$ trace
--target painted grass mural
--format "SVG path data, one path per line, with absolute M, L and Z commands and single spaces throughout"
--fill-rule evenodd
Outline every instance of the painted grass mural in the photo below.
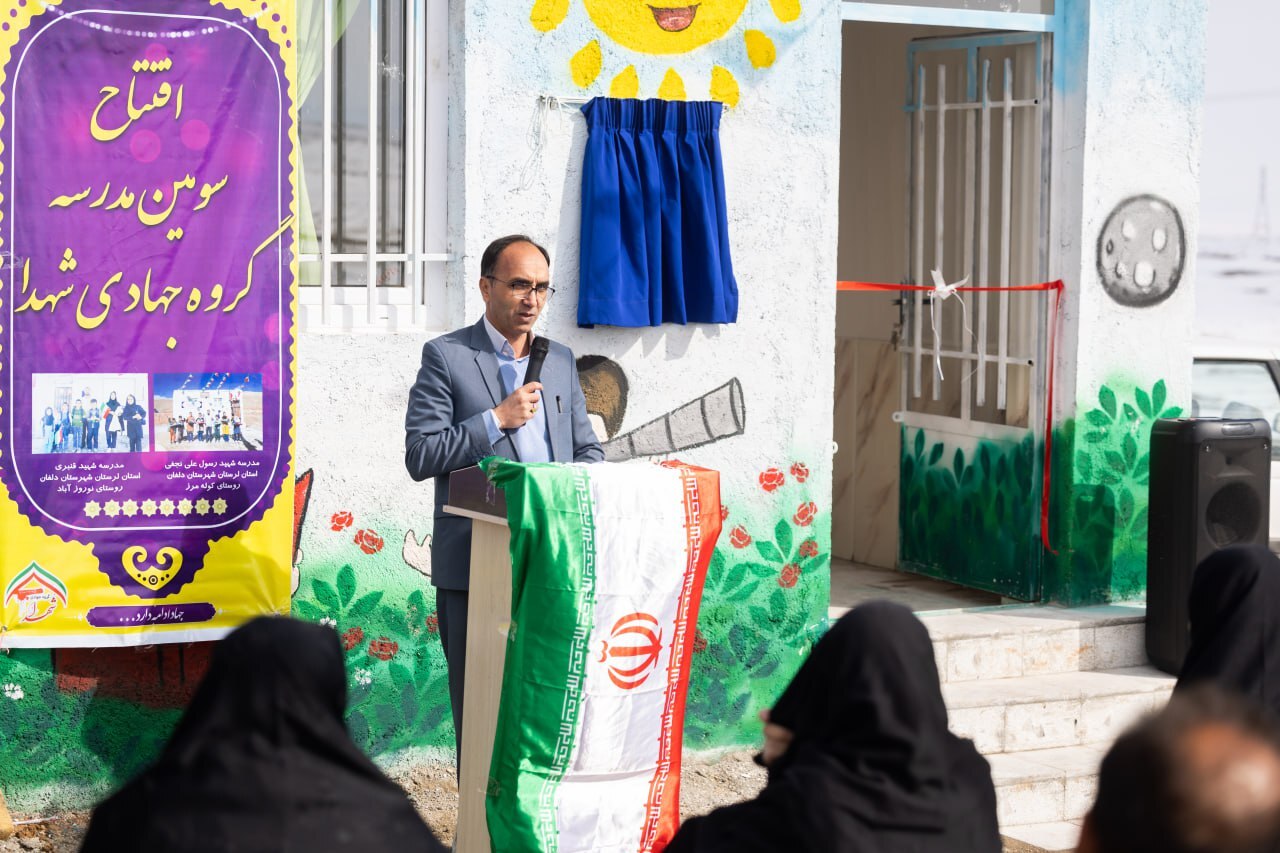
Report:
M 126 780 L 152 760 L 169 735 L 181 712 L 175 708 L 154 708 L 143 684 L 140 699 L 117 698 L 92 689 L 80 689 L 73 679 L 57 674 L 50 650 L 23 649 L 0 655 L 0 741 L 2 745 L 4 790 L 12 808 L 21 811 L 38 811 L 49 805 L 72 807 L 87 804 L 116 784 Z M 131 649 L 122 651 L 135 657 L 144 653 Z
M 1020 442 L 972 439 L 965 448 L 954 438 L 940 440 L 927 435 L 924 429 L 903 427 L 900 491 L 900 559 L 906 569 L 1022 599 L 1033 599 L 1038 593 L 1037 574 L 1040 546 L 1036 525 L 1040 504 L 1040 492 L 1034 488 L 1038 444 L 1030 434 Z
M 1034 477 L 1044 446 L 1029 436 L 1018 443 L 978 440 L 968 452 L 953 439 L 939 439 L 918 429 L 903 428 L 900 499 L 901 520 L 901 560 L 911 570 L 1027 600 L 1040 596 L 1071 605 L 1135 598 L 1145 592 L 1150 432 L 1156 419 L 1181 417 L 1184 408 L 1169 404 L 1166 382 L 1159 380 L 1148 388 L 1131 381 L 1119 380 L 1099 386 L 1095 404 L 1078 420 L 1067 420 L 1054 432 L 1050 511 L 1050 552 L 1042 553 L 1038 527 L 1041 496 Z M 1043 555 L 1043 579 L 1035 574 Z

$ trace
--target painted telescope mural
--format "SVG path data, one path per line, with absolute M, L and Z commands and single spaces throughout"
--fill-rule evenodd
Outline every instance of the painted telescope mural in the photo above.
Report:
M 131 0 L 89 10 L 69 3 L 0 1 L 0 196 L 0 249 L 0 579 L 3 595 L 0 647 L 105 646 L 215 639 L 253 615 L 288 612 L 292 555 L 295 344 L 293 254 L 295 117 L 291 3 Z

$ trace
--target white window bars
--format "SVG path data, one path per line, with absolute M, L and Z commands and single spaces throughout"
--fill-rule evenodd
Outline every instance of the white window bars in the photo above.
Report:
M 444 271 L 446 234 L 447 4 L 424 0 L 301 0 L 299 6 L 300 270 L 300 323 L 306 331 L 395 331 L 444 326 Z
M 912 149 L 909 168 L 910 266 L 912 283 L 932 285 L 931 270 L 940 270 L 949 284 L 967 277 L 970 284 L 1002 287 L 1041 283 L 1047 270 L 1048 186 L 1048 115 L 1045 82 L 1049 77 L 1044 38 L 1035 32 L 919 40 L 909 46 L 906 109 Z M 1040 404 L 1046 294 L 1000 291 L 958 294 L 934 308 L 929 293 L 907 293 L 903 303 L 905 332 L 898 349 L 904 354 L 904 411 L 1027 428 Z M 936 364 L 942 364 L 944 379 L 937 377 Z

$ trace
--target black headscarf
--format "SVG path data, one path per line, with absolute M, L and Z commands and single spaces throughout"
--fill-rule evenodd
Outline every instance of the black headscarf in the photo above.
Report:
M 145 853 L 236 851 L 443 851 L 404 793 L 352 743 L 344 723 L 346 684 L 339 639 L 332 629 L 284 618 L 259 618 L 246 624 L 217 645 L 206 676 L 156 764 L 96 808 L 81 849 L 87 853 L 127 850 Z
M 771 765 L 768 785 L 756 800 L 720 809 L 686 822 L 667 849 L 672 853 L 723 851 L 901 851 L 911 853 L 999 853 L 1001 847 L 996 818 L 996 802 L 989 766 L 969 742 L 950 734 L 931 643 L 925 628 L 906 607 L 879 601 L 851 610 L 821 639 L 773 709 L 770 720 L 791 730 L 795 737 L 787 751 Z
M 1223 548 L 1206 557 L 1194 572 L 1188 606 L 1191 635 L 1191 644 L 1175 689 L 1182 689 L 1197 682 L 1212 681 L 1228 689 L 1241 692 L 1260 702 L 1274 713 L 1280 714 L 1280 559 L 1261 544 Z

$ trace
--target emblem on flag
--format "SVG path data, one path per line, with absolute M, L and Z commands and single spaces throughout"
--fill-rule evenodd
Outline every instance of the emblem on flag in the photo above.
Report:
M 615 685 L 624 690 L 634 689 L 643 683 L 656 666 L 662 646 L 662 631 L 656 618 L 646 613 L 637 612 L 624 616 L 615 623 L 609 640 L 603 640 L 599 662 L 608 664 L 609 677 Z

